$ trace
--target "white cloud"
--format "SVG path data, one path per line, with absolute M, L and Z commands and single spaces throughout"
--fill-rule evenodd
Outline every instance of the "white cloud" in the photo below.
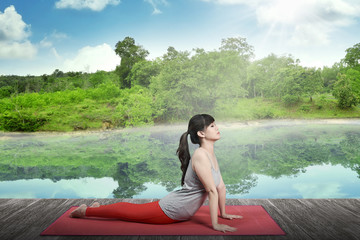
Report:
M 89 9 L 95 11 L 101 11 L 108 5 L 118 5 L 120 2 L 120 0 L 60 0 L 55 3 L 56 8 L 60 9 L 69 8 L 79 10 L 85 9 Z
M 293 184 L 293 188 L 297 190 L 303 198 L 342 198 L 346 197 L 346 194 L 342 193 L 341 190 L 341 185 L 337 183 L 308 183 L 310 184 L 304 183 Z
M 77 54 L 74 58 L 65 60 L 63 66 L 59 68 L 65 72 L 72 71 L 76 71 L 95 72 L 99 70 L 110 71 L 114 70 L 120 62 L 120 58 L 116 55 L 114 50 L 109 45 L 104 43 L 104 44 L 93 47 L 87 46 L 79 50 Z
M 37 51 L 36 46 L 32 45 L 28 38 L 31 34 L 30 29 L 30 25 L 26 24 L 22 19 L 21 15 L 17 13 L 15 7 L 11 5 L 5 9 L 3 13 L 0 10 L 0 58 L 8 59 L 21 58 L 31 58 L 36 55 Z
M 58 53 L 56 49 L 55 49 L 53 46 L 50 50 L 52 54 L 53 54 L 55 58 L 59 60 L 60 58 L 61 60 L 61 57 Z
M 14 6 L 10 6 L 5 9 L 4 13 L 0 13 L 0 41 L 20 41 L 27 38 L 30 34 L 29 30 L 30 26 L 25 23 L 22 19 L 22 16 L 16 12 L 16 10 Z
M 40 46 L 44 48 L 49 48 L 53 46 L 53 43 L 47 38 L 49 37 L 45 37 L 44 39 L 40 41 Z
M 290 39 L 290 43 L 294 45 L 311 45 L 315 43 L 327 44 L 330 42 L 329 37 L 330 32 L 332 31 L 331 26 L 326 27 L 322 26 L 325 24 L 310 23 L 307 23 L 303 24 L 296 25 L 293 31 Z M 320 32 L 319 29 L 323 29 Z
M 356 0 L 267 0 L 257 0 L 253 1 L 239 0 L 201 0 L 207 2 L 213 2 L 219 4 L 246 5 L 252 9 L 260 26 L 268 27 L 268 35 L 277 36 L 281 35 L 283 38 L 290 39 L 290 44 L 295 45 L 303 45 L 326 44 L 330 42 L 330 34 L 341 27 L 348 26 L 355 22 L 355 18 L 360 15 L 360 2 Z
M 202 0 L 200 1 L 207 2 L 212 2 L 223 5 L 238 5 L 242 4 L 247 5 L 256 6 L 260 3 L 267 0 L 251 0 L 253 1 L 245 0 Z
M 51 39 L 52 38 L 56 40 L 60 40 L 69 38 L 68 37 L 67 34 L 60 32 L 59 32 L 55 30 L 51 35 Z
M 112 191 L 118 187 L 118 183 L 114 179 L 109 177 L 97 178 L 88 177 L 86 178 L 68 180 L 64 179 L 54 182 L 49 179 L 33 179 L 9 181 L 4 181 L 0 182 L 0 198 L 37 198 L 41 197 L 50 198 L 60 198 L 71 195 L 72 197 L 81 198 L 108 198 L 113 196 Z
M 153 13 L 151 14 L 158 15 L 156 14 L 161 14 L 162 12 L 163 11 L 159 10 L 158 5 L 166 5 L 169 3 L 165 0 L 145 0 L 143 1 L 150 3 L 153 8 Z
M 64 33 L 58 32 L 56 30 L 49 36 L 45 36 L 40 42 L 38 47 L 50 49 L 50 53 L 57 59 L 60 60 L 61 58 L 56 49 L 54 46 L 54 42 L 57 42 L 67 38 L 69 37 Z
M 27 59 L 31 58 L 36 55 L 37 51 L 37 48 L 32 45 L 29 41 L 18 43 L 20 42 L 0 42 L 0 58 L 9 59 Z

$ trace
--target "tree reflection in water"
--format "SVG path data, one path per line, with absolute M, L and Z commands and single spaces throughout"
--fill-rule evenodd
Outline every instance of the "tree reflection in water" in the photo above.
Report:
M 169 193 L 180 186 L 181 171 L 179 162 L 175 154 L 177 148 L 179 137 L 187 126 L 176 126 L 158 127 L 117 131 L 87 133 L 79 134 L 2 134 L 0 140 L 0 178 L 1 182 L 23 179 L 50 179 L 55 182 L 64 179 L 74 179 L 90 177 L 98 178 L 111 177 L 118 182 L 118 187 L 113 190 L 113 197 L 120 198 L 131 198 L 147 190 L 145 184 L 149 182 L 162 185 Z M 272 124 L 271 121 L 255 126 L 246 126 L 242 125 L 232 126 L 224 125 L 221 130 L 222 138 L 216 145 L 216 151 L 223 177 L 229 194 L 246 194 L 258 184 L 258 176 L 262 175 L 277 179 L 287 176 L 295 177 L 305 172 L 307 167 L 311 166 L 332 165 L 340 165 L 357 173 L 360 179 L 360 124 L 326 124 L 307 122 L 293 124 Z

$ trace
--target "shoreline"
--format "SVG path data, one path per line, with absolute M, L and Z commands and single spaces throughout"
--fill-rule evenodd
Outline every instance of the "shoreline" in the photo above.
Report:
M 293 125 L 314 124 L 332 124 L 337 125 L 341 124 L 346 125 L 360 125 L 360 118 L 341 118 L 307 119 L 289 119 L 270 119 L 248 120 L 238 120 L 240 121 L 232 120 L 223 120 L 216 121 L 219 127 L 228 129 L 231 128 L 257 127 L 268 126 L 289 126 Z M 0 131 L 0 140 L 4 140 L 4 138 L 13 136 L 13 137 L 29 135 L 80 135 L 95 134 L 112 132 L 134 132 L 146 129 L 151 129 L 152 132 L 160 131 L 164 131 L 164 129 L 175 130 L 177 129 L 185 131 L 187 123 L 183 122 L 184 123 L 179 122 L 175 123 L 146 125 L 135 127 L 124 128 L 104 129 L 94 129 L 86 130 L 68 131 L 70 132 L 62 131 L 47 131 L 25 132 L 12 132 Z

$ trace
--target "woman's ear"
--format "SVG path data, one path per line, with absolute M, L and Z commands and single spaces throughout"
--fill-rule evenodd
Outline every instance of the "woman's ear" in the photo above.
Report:
M 197 134 L 199 137 L 205 137 L 205 133 L 202 131 L 198 131 Z

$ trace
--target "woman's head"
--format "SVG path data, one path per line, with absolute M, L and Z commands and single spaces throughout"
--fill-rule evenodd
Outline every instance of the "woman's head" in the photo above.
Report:
M 198 131 L 203 131 L 211 124 L 216 120 L 211 116 L 207 114 L 199 114 L 194 116 L 190 119 L 188 126 L 188 130 L 187 132 L 190 136 L 191 142 L 194 144 L 200 144 L 200 139 L 198 135 Z
M 188 143 L 188 135 L 190 135 L 191 142 L 194 144 L 201 144 L 201 142 L 198 133 L 199 131 L 203 131 L 210 125 L 215 121 L 213 117 L 207 114 L 199 114 L 192 117 L 189 122 L 187 132 L 183 133 L 181 137 L 180 136 L 180 141 L 179 146 L 177 150 L 177 154 L 181 163 L 181 169 L 183 173 L 181 181 L 182 185 L 184 184 L 185 175 L 188 165 L 189 165 L 190 155 Z

